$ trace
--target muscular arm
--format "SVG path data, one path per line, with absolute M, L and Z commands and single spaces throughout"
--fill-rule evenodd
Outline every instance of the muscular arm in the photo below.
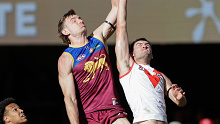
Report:
M 115 49 L 117 61 L 117 67 L 120 74 L 121 75 L 123 75 L 129 71 L 131 63 L 130 65 L 130 62 L 131 58 L 129 52 L 129 44 L 128 40 L 127 25 L 126 20 L 127 16 L 126 9 L 127 0 L 120 0 L 119 3 L 118 13 L 117 20 L 116 40 L 116 42 Z
M 59 79 L 59 83 L 61 87 L 62 91 L 64 95 L 64 100 L 68 117 L 71 124 L 79 124 L 79 115 L 76 96 L 75 90 L 75 86 L 73 77 L 71 69 L 72 67 L 72 61 L 70 56 L 66 54 L 62 54 L 58 61 L 58 65 Z
M 180 107 L 184 107 L 187 103 L 186 96 L 185 98 L 185 93 L 181 88 L 180 86 L 179 88 L 177 84 L 172 84 L 172 83 L 169 78 L 165 75 L 163 73 L 163 77 L 165 78 L 166 85 L 165 90 L 165 94 L 167 94 L 169 88 L 171 87 L 171 89 L 169 91 L 168 95 L 171 100 Z
M 98 38 L 102 38 L 104 42 L 107 41 L 108 38 L 114 33 L 114 29 L 108 24 L 103 21 L 104 23 L 101 24 L 93 33 L 94 35 L 100 37 Z M 106 16 L 106 21 L 108 21 L 115 26 L 116 26 L 116 22 L 118 7 L 118 1 L 120 0 L 111 0 L 112 7 L 107 17 Z

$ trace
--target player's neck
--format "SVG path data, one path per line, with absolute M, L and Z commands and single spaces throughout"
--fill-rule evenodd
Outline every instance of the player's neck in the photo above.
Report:
M 153 57 L 145 56 L 143 57 L 134 57 L 135 62 L 138 64 L 146 65 L 150 65 L 151 59 Z
M 141 59 L 135 59 L 135 62 L 138 64 L 146 65 L 150 65 L 150 61 L 145 60 Z
M 88 42 L 87 36 L 77 36 L 69 38 L 71 42 L 71 45 L 74 46 L 79 46 L 87 44 Z

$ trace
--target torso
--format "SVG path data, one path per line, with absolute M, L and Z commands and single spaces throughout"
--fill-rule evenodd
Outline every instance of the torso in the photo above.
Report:
M 75 81 L 78 88 L 81 101 L 85 113 L 88 113 L 93 112 L 99 110 L 115 108 L 120 107 L 119 102 L 118 96 L 116 91 L 114 82 L 113 78 L 112 69 L 110 62 L 109 57 L 106 51 L 104 44 L 100 39 L 93 37 L 89 36 L 91 37 L 88 37 L 89 42 L 86 45 L 77 47 L 73 47 L 71 46 L 64 51 L 64 53 L 66 53 L 70 55 L 73 59 L 73 68 L 72 70 Z
M 133 113 L 134 119 L 133 123 L 138 122 L 140 122 L 148 120 L 157 120 L 165 122 L 167 122 L 166 107 L 164 97 L 164 92 L 165 82 L 163 77 L 161 73 L 156 70 L 148 65 L 144 66 L 144 65 L 141 66 L 135 63 L 134 62 L 129 72 L 124 75 L 120 77 L 120 82 L 124 90 L 126 98 L 131 109 Z

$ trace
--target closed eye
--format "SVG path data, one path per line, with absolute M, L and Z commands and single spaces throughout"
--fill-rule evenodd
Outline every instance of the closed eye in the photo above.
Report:
M 137 43 L 137 46 L 142 46 L 142 43 Z
M 76 22 L 76 18 L 74 17 L 70 19 L 70 21 L 75 23 Z

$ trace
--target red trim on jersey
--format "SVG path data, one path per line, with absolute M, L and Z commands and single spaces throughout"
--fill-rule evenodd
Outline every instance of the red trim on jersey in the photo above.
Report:
M 121 76 L 119 76 L 119 79 L 123 78 L 125 76 L 130 73 L 132 69 L 135 62 L 133 60 L 133 63 L 129 71 L 125 74 Z
M 151 75 L 148 70 L 144 68 L 140 65 L 138 65 L 142 68 L 143 68 L 145 73 L 149 78 L 154 87 L 155 88 L 158 84 L 160 80 L 160 78 L 156 75 Z M 160 72 L 155 69 L 154 69 L 153 73 L 154 72 L 158 74 L 162 75 Z

